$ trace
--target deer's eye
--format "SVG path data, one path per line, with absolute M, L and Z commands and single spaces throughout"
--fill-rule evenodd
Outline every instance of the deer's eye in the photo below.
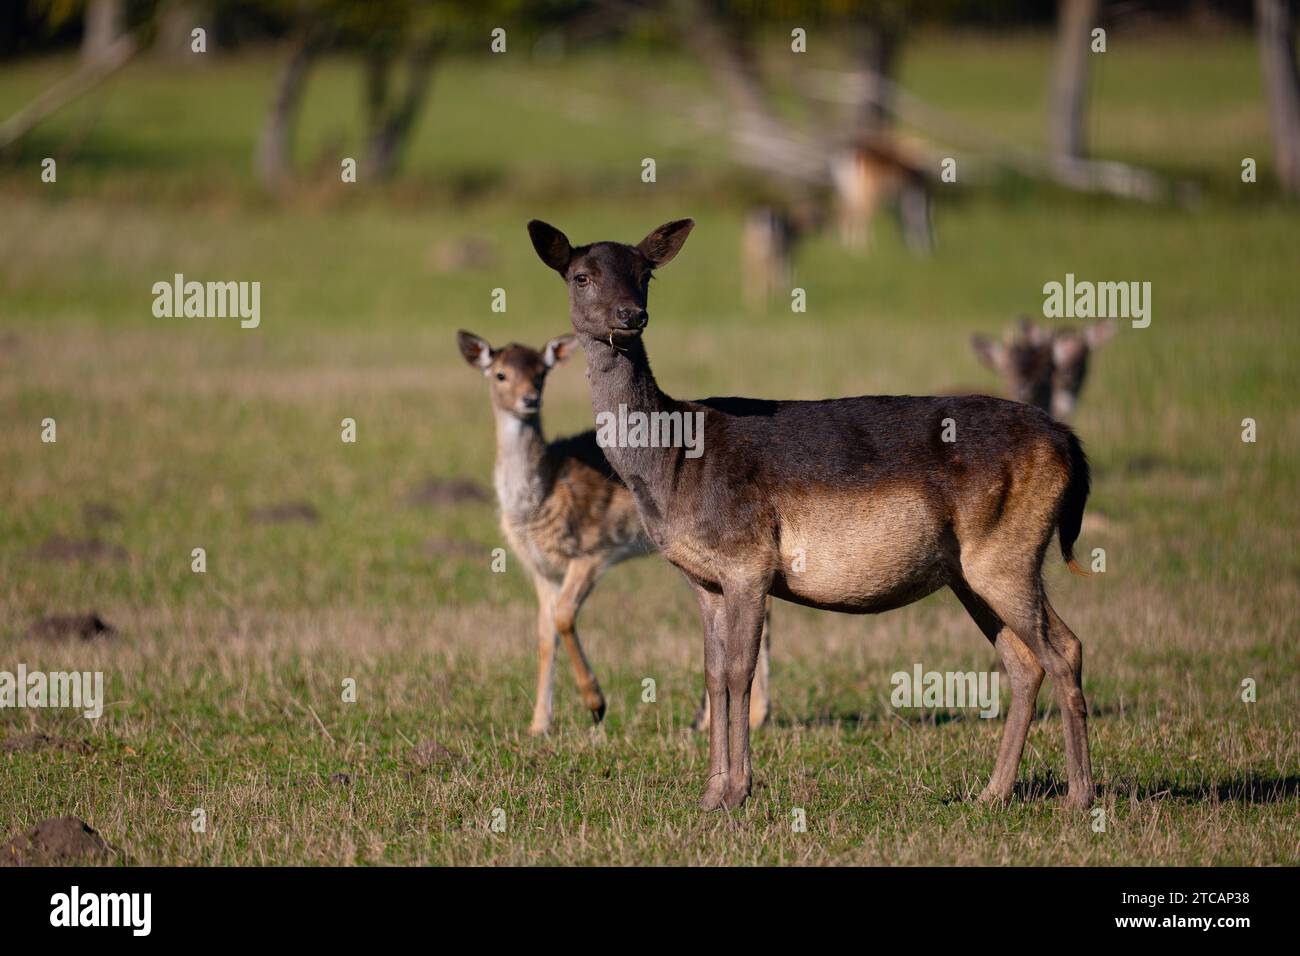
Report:
M 505 381 L 506 377 L 504 373 L 498 372 L 496 374 L 496 379 L 499 381 Z
M 575 284 L 581 287 L 585 287 L 589 284 L 590 278 L 587 274 L 579 273 L 574 276 L 574 280 Z

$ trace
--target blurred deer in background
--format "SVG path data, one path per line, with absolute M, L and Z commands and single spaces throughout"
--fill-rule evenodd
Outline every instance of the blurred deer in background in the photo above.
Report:
M 601 576 L 616 564 L 657 550 L 643 529 L 632 495 L 608 463 L 593 430 L 548 443 L 543 436 L 540 413 L 543 388 L 549 371 L 572 356 L 578 337 L 572 333 L 554 338 L 540 351 L 514 343 L 495 349 L 477 335 L 462 331 L 457 335 L 461 356 L 488 379 L 496 426 L 497 450 L 494 480 L 501 511 L 501 526 L 512 550 L 528 571 L 537 593 L 539 657 L 536 700 L 529 733 L 545 734 L 551 725 L 555 652 L 561 639 L 570 656 L 579 690 L 596 724 L 606 712 L 606 701 L 580 643 L 575 624 L 579 610 Z M 757 728 L 768 715 L 767 660 L 770 638 L 765 631 L 763 661 L 755 681 L 751 725 Z
M 789 293 L 792 285 L 792 262 L 793 248 L 799 236 L 799 231 L 792 217 L 779 207 L 765 205 L 751 208 L 746 215 L 742 230 L 742 260 L 741 283 L 746 306 L 753 311 L 761 310 L 776 296 Z
M 972 346 L 983 364 L 1002 377 L 1010 398 L 1048 411 L 1056 420 L 1067 421 L 1074 411 L 1088 372 L 1092 352 L 1110 340 L 1118 329 L 1114 319 L 1102 320 L 1081 329 L 1066 327 L 1050 330 L 1036 324 L 1027 316 L 1022 315 L 1016 331 L 1007 333 L 1001 343 L 982 335 L 972 336 Z
M 903 241 L 913 253 L 926 254 L 932 251 L 934 243 L 932 225 L 930 188 L 927 174 L 919 159 L 912 156 L 893 138 L 875 135 L 834 156 L 830 170 L 837 199 L 841 241 L 847 248 L 858 249 L 869 248 L 871 244 L 871 224 L 881 206 L 886 204 L 895 206 Z

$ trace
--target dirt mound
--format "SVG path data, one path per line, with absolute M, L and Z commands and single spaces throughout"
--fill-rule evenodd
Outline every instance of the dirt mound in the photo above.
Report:
M 62 817 L 44 821 L 0 844 L 0 866 L 45 866 L 61 864 L 106 861 L 113 851 L 111 846 L 85 822 L 75 817 Z
M 491 496 L 486 488 L 476 482 L 466 479 L 450 479 L 431 477 L 417 485 L 407 496 L 407 503 L 412 506 L 423 507 L 444 507 L 464 503 L 483 503 L 491 500 Z
M 440 537 L 428 540 L 422 545 L 421 550 L 424 554 L 433 557 L 479 558 L 486 555 L 487 549 L 467 540 Z
M 423 740 L 407 751 L 406 756 L 407 762 L 421 769 L 426 769 L 438 764 L 458 762 L 462 759 L 461 755 L 439 743 L 431 740 Z
M 112 506 L 103 502 L 88 502 L 83 505 L 82 513 L 84 522 L 91 527 L 106 524 L 119 522 L 121 518 L 120 512 Z
M 81 754 L 89 754 L 92 749 L 87 743 L 66 738 L 57 737 L 38 732 L 10 736 L 0 741 L 0 753 L 31 752 L 47 749 L 58 749 Z
M 314 523 L 320 520 L 320 513 L 311 503 L 303 501 L 286 502 L 266 507 L 255 509 L 250 513 L 251 520 L 256 523 L 267 524 L 278 524 L 295 522 Z
M 429 254 L 429 262 L 437 270 L 443 272 L 452 272 L 485 270 L 495 265 L 499 257 L 496 244 L 488 238 L 470 236 L 442 241 L 433 246 Z
M 53 615 L 42 618 L 34 623 L 30 629 L 30 635 L 35 638 L 52 639 L 61 639 L 75 637 L 87 641 L 102 637 L 110 637 L 117 633 L 115 628 L 102 619 L 97 613 L 91 612 L 86 614 Z
M 31 553 L 36 559 L 56 561 L 92 561 L 101 560 L 124 561 L 127 557 L 127 552 L 119 546 L 107 543 L 97 538 L 72 538 L 56 535 L 50 537 Z

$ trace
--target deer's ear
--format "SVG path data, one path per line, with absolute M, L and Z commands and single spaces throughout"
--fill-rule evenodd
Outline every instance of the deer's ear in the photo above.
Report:
M 548 342 L 543 351 L 543 358 L 545 366 L 549 369 L 569 359 L 577 347 L 577 335 L 570 333 L 555 338 Z
M 1050 333 L 1035 323 L 1029 315 L 1023 313 L 1019 316 L 1017 325 L 1023 339 L 1031 345 L 1038 346 L 1047 344 L 1051 337 Z
M 1070 330 L 1066 332 L 1058 333 L 1054 338 L 1052 344 L 1052 357 L 1054 364 L 1061 368 L 1077 364 L 1084 359 L 1089 348 L 1085 333 Z
M 540 220 L 533 220 L 528 223 L 527 228 L 534 247 L 541 260 L 548 266 L 563 275 L 567 269 L 572 253 L 572 247 L 566 236 L 558 229 Z
M 670 222 L 660 226 L 644 238 L 636 247 L 647 260 L 656 268 L 669 263 L 677 254 L 696 223 L 693 219 L 688 218 Z
M 1118 328 L 1118 323 L 1112 318 L 1097 322 L 1087 327 L 1085 331 L 1085 336 L 1090 348 L 1095 349 L 1107 343 L 1115 334 Z
M 1000 360 L 1005 349 L 1003 345 L 992 340 L 983 335 L 973 335 L 971 340 L 972 348 L 982 363 L 995 372 L 1000 372 Z
M 462 330 L 457 332 L 457 339 L 460 350 L 467 363 L 485 372 L 491 364 L 492 356 L 492 349 L 486 341 L 468 332 Z

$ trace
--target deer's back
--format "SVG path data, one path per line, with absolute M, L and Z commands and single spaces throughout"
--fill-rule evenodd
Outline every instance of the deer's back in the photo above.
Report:
M 901 396 L 793 402 L 722 398 L 684 405 L 705 414 L 703 454 L 696 460 L 677 456 L 671 496 L 646 486 L 641 504 L 646 523 L 668 559 L 699 580 L 717 583 L 751 564 L 776 572 L 773 594 L 815 607 L 873 612 L 909 603 L 940 587 L 955 574 L 964 552 L 977 549 L 993 532 L 1009 530 L 1026 556 L 1039 555 L 1050 537 L 1069 474 L 1069 431 L 1035 408 L 980 395 L 946 398 Z
M 814 484 L 865 486 L 922 481 L 954 494 L 965 485 L 1023 466 L 1029 453 L 1053 455 L 1069 466 L 1069 429 L 1037 408 L 989 396 L 868 396 L 818 401 L 773 401 L 739 398 L 712 398 L 690 404 L 705 411 L 704 453 L 699 461 L 730 469 L 741 483 Z
M 547 449 L 547 467 L 551 475 L 547 494 L 530 514 L 507 516 L 503 523 L 513 546 L 540 574 L 558 581 L 571 560 L 591 557 L 607 565 L 648 553 L 654 549 L 645 534 L 631 494 L 611 468 L 596 441 L 594 430 L 550 443 Z

